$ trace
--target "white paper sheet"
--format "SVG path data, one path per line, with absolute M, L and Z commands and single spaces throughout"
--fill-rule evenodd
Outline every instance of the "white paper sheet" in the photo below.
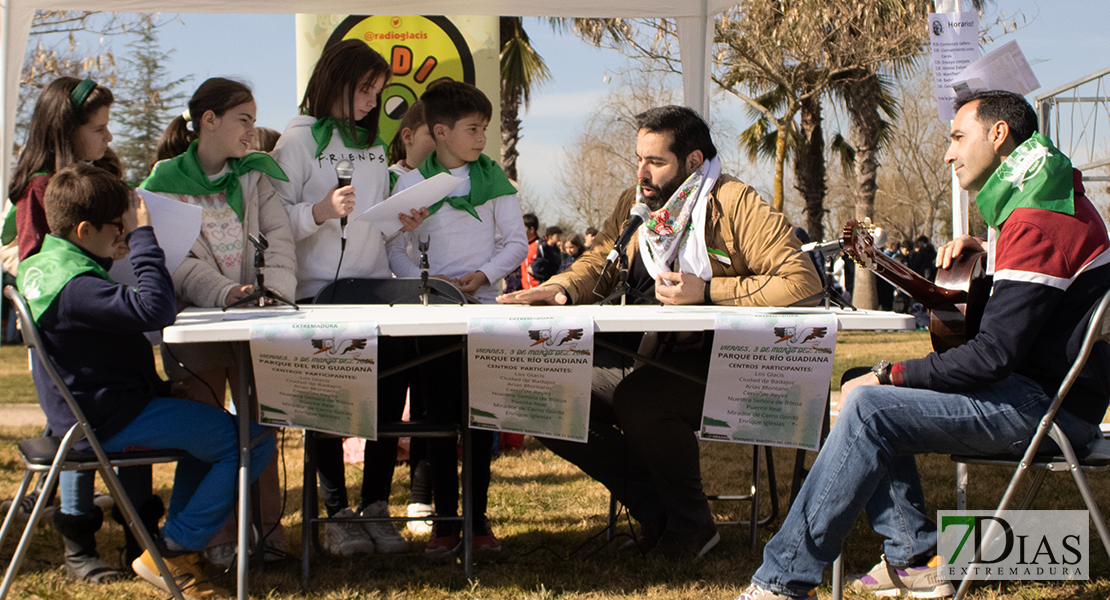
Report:
M 271 322 L 253 323 L 250 328 L 250 347 L 260 411 L 259 423 L 273 426 L 301 428 L 373 440 L 377 439 L 377 418 L 378 328 L 376 322 L 354 321 L 337 323 L 319 322 Z
M 412 210 L 424 208 L 446 197 L 466 180 L 444 173 L 440 173 L 392 196 L 352 218 L 353 221 L 366 221 L 381 231 L 387 237 L 392 235 L 403 227 L 397 214 L 407 214 Z
M 1029 94 L 1041 86 L 1039 82 L 1016 40 L 1011 40 L 969 65 L 953 79 L 952 86 L 958 97 L 977 91 L 988 90 L 1004 90 L 1023 95 Z
M 144 200 L 151 215 L 152 223 L 159 245 L 164 251 L 168 271 L 172 274 L 185 258 L 200 234 L 202 210 L 199 206 L 191 205 L 144 190 L 139 188 L 138 192 Z M 114 281 L 127 285 L 137 285 L 137 279 L 133 272 L 130 260 L 126 258 L 114 262 L 110 275 Z

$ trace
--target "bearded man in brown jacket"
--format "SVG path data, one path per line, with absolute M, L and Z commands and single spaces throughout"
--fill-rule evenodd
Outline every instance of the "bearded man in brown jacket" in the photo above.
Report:
M 602 271 L 634 204 L 643 203 L 652 217 L 639 227 L 627 245 L 629 301 L 677 305 L 785 306 L 816 302 L 822 282 L 785 216 L 764 202 L 753 188 L 722 172 L 707 123 L 688 107 L 664 106 L 637 115 L 638 186 L 624 192 L 590 249 L 571 268 L 535 288 L 498 297 L 502 303 L 547 304 L 594 303 L 608 295 L 617 284 L 616 268 Z M 632 370 L 632 360 L 614 352 L 596 351 L 589 437 L 587 444 L 544 438 L 541 442 L 604 484 L 641 524 L 640 549 L 665 558 L 700 557 L 720 540 L 701 482 L 697 435 L 706 387 L 651 365 Z M 713 332 L 687 334 L 611 334 L 610 341 L 653 356 L 677 369 L 706 378 Z

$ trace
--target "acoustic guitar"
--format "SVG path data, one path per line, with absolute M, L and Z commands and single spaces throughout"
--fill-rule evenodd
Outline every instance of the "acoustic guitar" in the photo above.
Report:
M 940 352 L 961 345 L 977 334 L 986 302 L 989 297 L 991 278 L 986 276 L 986 252 L 962 253 L 949 268 L 938 270 L 936 281 L 932 282 L 875 248 L 869 220 L 862 224 L 853 219 L 846 222 L 842 237 L 842 247 L 858 265 L 869 270 L 907 294 L 931 311 L 930 330 L 934 350 Z

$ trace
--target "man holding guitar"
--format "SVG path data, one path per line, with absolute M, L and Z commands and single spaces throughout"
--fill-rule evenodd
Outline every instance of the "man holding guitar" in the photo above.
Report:
M 1110 285 L 1110 245 L 1105 224 L 1084 194 L 1080 176 L 1066 157 L 1038 132 L 1035 112 L 1019 94 L 987 90 L 958 101 L 945 161 L 953 166 L 961 187 L 977 194 L 976 203 L 991 231 L 986 241 L 965 235 L 941 248 L 936 265 L 944 270 L 965 253 L 987 249 L 987 272 L 995 277 L 978 333 L 964 345 L 893 365 L 885 360 L 842 386 L 842 409 L 782 527 L 764 549 L 764 563 L 754 574 L 752 584 L 737 600 L 779 600 L 804 598 L 822 581 L 823 568 L 835 559 L 860 513 L 865 509 L 871 526 L 886 538 L 882 560 L 868 574 L 854 577 L 853 587 L 882 596 L 910 594 L 921 599 L 953 595 L 952 585 L 937 578 L 936 524 L 928 518 L 915 461 L 917 453 L 1021 454 L 1074 359 L 1093 308 Z M 1075 446 L 1082 448 L 1096 438 L 1110 398 L 1110 383 L 1104 374 L 1110 364 L 1110 350 L 1100 344 L 1054 420 Z

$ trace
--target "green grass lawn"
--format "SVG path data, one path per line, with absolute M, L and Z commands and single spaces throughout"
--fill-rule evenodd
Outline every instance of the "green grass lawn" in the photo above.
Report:
M 37 399 L 34 389 L 31 375 L 28 369 L 28 352 L 25 346 L 19 345 L 5 345 L 0 347 L 0 381 L 4 382 L 0 388 L 0 404 L 19 403 L 36 403 Z
M 477 564 L 475 582 L 466 582 L 459 565 L 427 561 L 421 554 L 422 540 L 413 538 L 411 554 L 346 558 L 312 554 L 313 577 L 307 590 L 300 587 L 300 562 L 286 561 L 251 573 L 251 596 L 273 600 L 309 598 L 328 600 L 378 599 L 451 600 L 645 599 L 660 600 L 700 599 L 731 600 L 744 588 L 761 561 L 762 547 L 781 523 L 789 496 L 795 452 L 781 448 L 774 451 L 778 495 L 784 505 L 777 521 L 760 529 L 756 548 L 749 548 L 745 526 L 721 526 L 722 542 L 699 562 L 671 563 L 647 560 L 618 548 L 627 537 L 606 545 L 603 533 L 608 505 L 607 490 L 529 438 L 524 449 L 494 461 L 489 513 L 505 550 Z M 63 576 L 61 541 L 50 525 L 42 524 L 11 597 L 50 600 L 134 599 L 166 596 L 140 580 L 101 586 L 76 583 Z M 1091 582 L 1068 584 L 1029 582 L 976 587 L 970 597 L 976 600 L 1103 599 L 1110 597 L 1110 562 L 1091 529 Z M 892 333 L 841 332 L 836 357 L 838 369 L 919 355 L 928 347 L 927 335 L 918 332 Z M 745 445 L 702 442 L 703 472 L 707 493 L 745 493 L 751 476 L 751 449 Z M 302 438 L 299 431 L 287 430 L 281 439 L 286 500 L 283 520 L 288 551 L 299 554 Z M 954 467 L 947 457 L 930 455 L 918 458 L 929 511 L 955 508 Z M 0 426 L 0 498 L 11 498 L 21 473 L 14 442 L 39 433 L 33 426 L 19 429 Z M 879 559 L 881 541 L 860 518 L 844 549 L 847 573 L 866 571 Z M 993 508 L 1005 487 L 1010 474 L 995 469 L 972 467 L 969 509 Z M 1066 475 L 1051 475 L 1033 508 L 1083 508 L 1083 502 Z M 110 563 L 118 564 L 116 547 L 122 545 L 122 528 L 108 518 L 98 537 L 102 553 Z M 394 514 L 402 514 L 408 501 L 408 470 L 400 466 L 395 472 L 390 505 Z M 10 375 L 25 365 L 25 353 L 0 353 L 6 390 Z M 1110 508 L 1110 477 L 1100 473 L 1090 477 L 1095 496 Z M 748 511 L 745 503 L 716 502 L 713 507 L 719 518 L 739 518 Z M 157 492 L 168 500 L 173 467 L 160 466 L 154 471 Z M 353 504 L 359 500 L 360 467 L 348 466 L 349 495 Z M 15 540 L 9 540 L 0 555 L 10 556 Z M 234 577 L 224 576 L 219 583 L 234 589 Z M 764 497 L 760 514 L 769 514 L 771 504 Z M 827 582 L 817 597 L 830 598 Z

